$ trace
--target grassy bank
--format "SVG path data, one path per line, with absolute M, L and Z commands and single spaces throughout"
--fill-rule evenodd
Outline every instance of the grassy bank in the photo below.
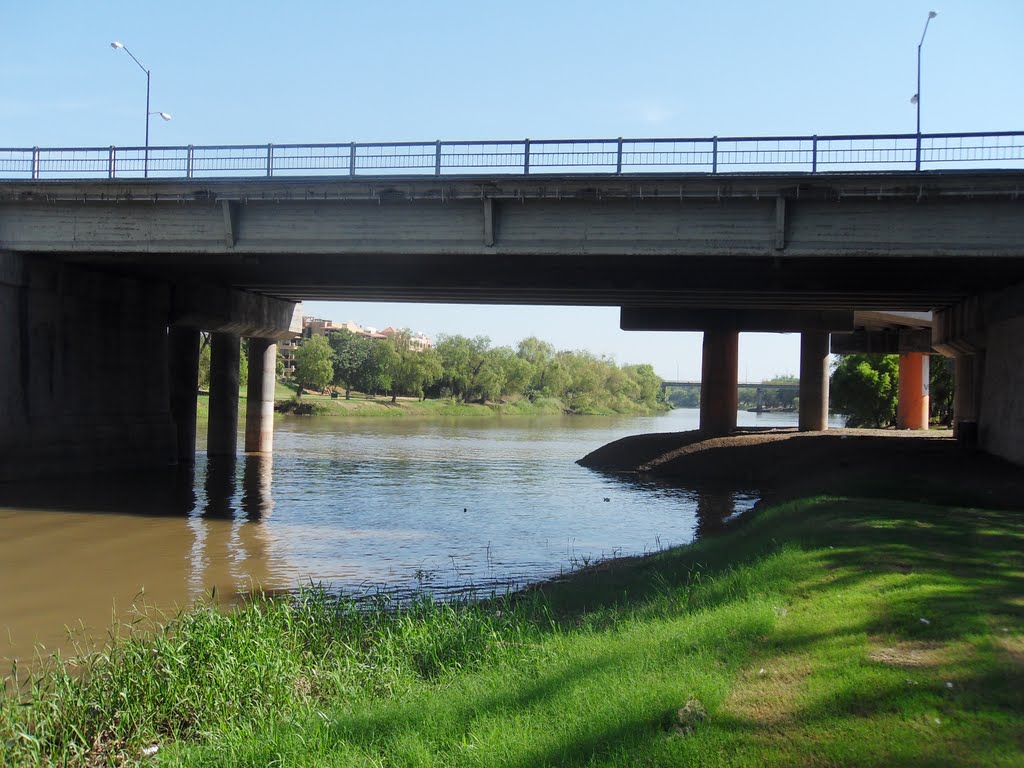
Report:
M 509 600 L 456 607 L 422 603 L 407 610 L 363 609 L 310 592 L 294 602 L 258 602 L 227 615 L 204 606 L 179 616 L 165 631 L 141 635 L 76 665 L 56 665 L 21 689 L 22 705 L 9 696 L 0 710 L 0 763 L 14 765 L 131 763 L 154 745 L 160 750 L 144 762 L 169 765 L 543 766 L 548 765 L 1020 765 L 1024 688 L 1024 522 L 1020 513 L 874 500 L 819 498 L 775 506 L 728 535 L 640 560 L 613 561 Z
M 570 412 L 559 399 L 545 398 L 534 401 L 523 399 L 502 403 L 465 403 L 449 399 L 441 400 L 399 397 L 396 403 L 392 403 L 390 396 L 378 397 L 355 395 L 348 401 L 342 395 L 336 398 L 325 395 L 306 393 L 297 401 L 304 406 L 304 415 L 325 416 L 387 418 L 413 417 L 426 418 L 489 418 L 495 416 L 539 416 L 562 415 Z M 637 406 L 632 410 L 625 412 L 602 409 L 593 409 L 576 413 L 580 415 L 649 415 L 666 411 L 661 409 L 653 411 Z M 200 394 L 197 403 L 197 418 L 201 423 L 209 420 L 209 396 Z M 278 383 L 275 395 L 277 404 L 295 400 L 295 392 Z M 239 418 L 244 419 L 247 401 L 244 388 L 239 397 Z

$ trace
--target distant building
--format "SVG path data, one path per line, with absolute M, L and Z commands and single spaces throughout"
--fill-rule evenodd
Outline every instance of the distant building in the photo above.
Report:
M 283 341 L 279 343 L 279 349 L 284 361 L 285 375 L 293 375 L 295 367 L 294 354 L 296 348 L 300 345 L 302 340 L 318 336 L 327 336 L 345 330 L 374 339 L 382 340 L 389 338 L 400 330 L 390 326 L 382 331 L 350 321 L 336 325 L 331 320 L 304 315 L 302 336 L 289 341 Z M 431 338 L 421 333 L 415 333 L 410 336 L 411 347 L 415 350 L 420 351 L 433 348 L 435 344 Z

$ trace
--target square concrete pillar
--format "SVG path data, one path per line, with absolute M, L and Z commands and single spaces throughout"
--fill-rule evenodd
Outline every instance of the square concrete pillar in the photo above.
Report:
M 237 448 L 240 346 L 240 337 L 234 334 L 222 333 L 213 333 L 211 337 L 211 356 L 209 417 L 207 447 L 208 454 L 212 456 L 235 456 Z
M 182 466 L 192 465 L 195 459 L 198 374 L 200 351 L 200 332 L 196 329 L 172 326 L 168 330 L 170 409 L 177 436 L 176 447 L 177 462 Z

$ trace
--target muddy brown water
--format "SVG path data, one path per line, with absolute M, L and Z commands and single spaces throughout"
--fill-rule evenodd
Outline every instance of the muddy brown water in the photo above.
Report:
M 470 421 L 386 420 L 292 417 L 277 421 L 274 457 L 241 456 L 234 462 L 212 462 L 200 451 L 194 472 L 134 473 L 0 486 L 0 673 L 8 670 L 12 659 L 29 660 L 37 653 L 74 650 L 73 637 L 103 641 L 115 620 L 131 621 L 133 609 L 146 605 L 171 613 L 215 592 L 227 603 L 255 588 L 288 591 L 313 582 L 356 595 L 424 590 L 440 597 L 470 591 L 487 594 L 547 578 L 604 557 L 644 553 L 686 542 L 721 525 L 724 519 L 753 505 L 755 497 L 742 492 L 709 498 L 689 490 L 597 473 L 575 465 L 575 460 L 603 444 L 632 433 L 688 430 L 696 425 L 696 411 L 682 409 L 663 416 L 639 418 L 511 418 Z M 793 414 L 741 414 L 741 423 L 778 427 L 793 422 Z

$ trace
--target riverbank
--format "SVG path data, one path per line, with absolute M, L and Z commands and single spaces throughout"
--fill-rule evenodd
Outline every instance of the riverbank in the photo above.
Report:
M 957 445 L 950 430 L 910 431 L 860 429 L 831 429 L 825 432 L 798 432 L 795 428 L 739 429 L 731 436 L 705 439 L 699 431 L 634 435 L 609 443 L 579 460 L 579 464 L 599 471 L 653 478 L 689 487 L 713 489 L 746 489 L 771 502 L 820 494 L 842 494 L 943 503 L 979 504 L 1004 508 L 1020 508 L 1024 502 L 1024 472 L 1017 466 L 977 451 L 966 451 Z
M 7 697 L 0 708 L 0 763 L 13 765 L 133 763 L 180 765 L 476 765 L 1013 765 L 1021 759 L 1019 724 L 1024 716 L 1024 607 L 1020 604 L 1024 517 L 1017 511 L 995 511 L 983 482 L 961 486 L 958 504 L 829 496 L 771 505 L 725 535 L 652 556 L 607 562 L 507 599 L 455 607 L 422 603 L 396 613 L 384 605 L 367 610 L 311 592 L 294 601 L 257 601 L 227 615 L 203 606 L 180 615 L 166 629 L 120 641 L 107 653 L 51 669 L 33 685 L 22 687 L 23 706 Z M 938 490 L 961 482 L 936 474 L 929 481 Z
M 559 415 L 628 416 L 655 415 L 668 412 L 668 407 L 652 410 L 637 406 L 633 410 L 615 411 L 604 408 L 593 408 L 585 410 L 570 410 L 557 398 L 544 398 L 533 401 L 523 399 L 500 403 L 465 403 L 449 399 L 441 400 L 400 397 L 393 403 L 390 396 L 381 397 L 355 396 L 351 399 L 306 393 L 299 400 L 285 390 L 284 397 L 279 384 L 275 402 L 275 411 L 282 415 L 347 417 L 354 418 L 490 418 L 496 416 L 555 416 Z M 197 403 L 197 419 L 203 423 L 209 420 L 209 395 L 200 394 Z M 243 421 L 246 412 L 247 400 L 243 392 L 239 399 L 239 418 Z

